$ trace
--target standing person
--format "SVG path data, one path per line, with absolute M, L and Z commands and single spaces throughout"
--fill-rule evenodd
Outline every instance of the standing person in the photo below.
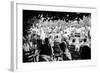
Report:
M 54 58 L 57 62 L 58 61 L 63 59 L 58 59 L 62 57 L 62 52 L 60 47 L 60 43 L 58 42 L 54 42 L 53 51 L 54 49 Z
M 33 62 L 33 57 L 35 50 L 35 46 L 31 45 L 29 40 L 27 38 L 23 38 L 23 45 L 24 43 L 23 48 L 23 62 Z
M 51 47 L 49 41 L 48 37 L 47 39 L 46 37 L 44 43 L 40 49 L 40 61 L 51 61 L 51 57 L 52 53 Z
M 72 58 L 72 60 L 76 60 L 80 59 L 80 57 L 79 52 L 75 51 L 75 45 L 70 45 L 69 48 Z
M 41 48 L 43 48 L 42 40 L 41 39 L 37 39 L 37 48 L 35 52 L 35 58 L 38 63 L 39 59 L 39 54 L 41 50 Z
M 71 60 L 72 59 L 71 54 L 69 51 L 68 46 L 67 48 L 68 44 L 67 43 L 63 41 L 60 45 L 60 47 L 63 52 L 63 60 Z
M 42 50 L 41 49 L 41 53 L 49 56 L 52 54 L 51 49 L 51 44 L 50 46 L 49 40 L 50 39 L 46 38 L 45 39 Z

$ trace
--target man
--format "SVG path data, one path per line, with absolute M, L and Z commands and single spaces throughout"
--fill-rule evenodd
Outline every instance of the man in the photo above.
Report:
M 40 50 L 40 54 L 39 61 L 53 61 L 51 59 L 52 53 L 51 46 L 49 42 L 49 39 L 47 38 L 46 37 L 44 43 L 41 47 Z

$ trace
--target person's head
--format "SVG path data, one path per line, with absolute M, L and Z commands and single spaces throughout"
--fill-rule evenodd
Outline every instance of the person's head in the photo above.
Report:
M 84 41 L 85 44 L 87 41 L 87 39 L 85 37 L 83 41 Z
M 40 39 L 40 35 L 37 35 L 37 39 Z
M 75 45 L 69 45 L 69 50 L 72 52 L 76 51 L 75 50 Z
M 59 42 L 54 41 L 54 46 L 58 46 L 59 44 Z
M 82 47 L 81 48 L 81 59 L 90 59 L 91 57 L 91 48 L 86 45 Z
M 42 40 L 41 39 L 37 39 L 37 44 L 40 44 L 38 45 L 42 44 Z
M 45 43 L 48 44 L 49 44 L 49 38 L 45 38 Z

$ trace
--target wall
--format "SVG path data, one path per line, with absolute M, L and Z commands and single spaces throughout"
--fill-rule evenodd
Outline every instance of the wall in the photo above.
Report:
M 74 68 L 69 68 L 59 69 L 53 70 L 39 71 L 36 72 L 40 73 L 38 72 L 48 73 L 48 72 L 50 73 L 55 72 L 59 73 L 63 72 L 63 73 L 67 72 L 68 73 L 68 72 L 73 73 L 88 73 L 86 72 L 91 73 L 95 73 L 93 72 L 98 73 L 99 73 L 100 63 L 99 64 L 100 59 L 99 55 L 100 55 L 99 51 L 100 51 L 99 46 L 99 42 L 100 38 L 99 40 L 100 33 L 99 35 L 100 28 L 99 30 L 100 24 L 99 26 L 100 21 L 99 23 L 100 13 L 99 15 L 100 10 L 100 6 L 99 2 L 100 4 L 99 0 L 20 0 L 23 1 L 34 1 L 34 3 L 39 4 L 48 4 L 59 5 L 74 6 L 86 6 L 86 7 L 90 6 L 98 8 L 97 9 L 97 11 L 98 15 L 97 13 L 98 24 L 95 24 L 96 28 L 95 31 L 96 29 L 95 35 L 96 39 L 95 37 L 96 45 L 95 43 L 96 47 L 97 49 L 98 47 L 98 54 L 97 52 L 98 56 L 98 65 L 95 67 L 90 67 Z M 0 29 L 0 35 L 1 33 L 0 38 L 0 59 L 1 57 L 0 62 L 0 73 L 8 73 L 12 72 L 10 70 L 10 44 L 11 46 L 10 41 L 11 43 L 10 39 L 11 41 L 10 36 L 10 26 L 11 28 L 10 23 L 11 20 L 10 19 L 11 17 L 10 10 L 11 6 L 10 8 L 10 1 L 12 0 L 0 0 L 0 26 L 1 24 Z

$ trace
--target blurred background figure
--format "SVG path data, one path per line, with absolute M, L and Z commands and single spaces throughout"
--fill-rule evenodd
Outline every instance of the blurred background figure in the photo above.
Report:
M 64 40 L 61 44 L 60 42 L 60 47 L 63 53 L 63 60 L 72 60 L 71 54 L 68 48 L 68 45 Z
M 51 59 L 52 53 L 51 46 L 49 42 L 49 39 L 47 38 L 46 37 L 43 45 L 41 45 L 39 56 L 40 55 L 39 61 L 53 61 Z
M 85 45 L 81 47 L 80 56 L 82 60 L 91 59 L 91 48 L 86 45 Z

